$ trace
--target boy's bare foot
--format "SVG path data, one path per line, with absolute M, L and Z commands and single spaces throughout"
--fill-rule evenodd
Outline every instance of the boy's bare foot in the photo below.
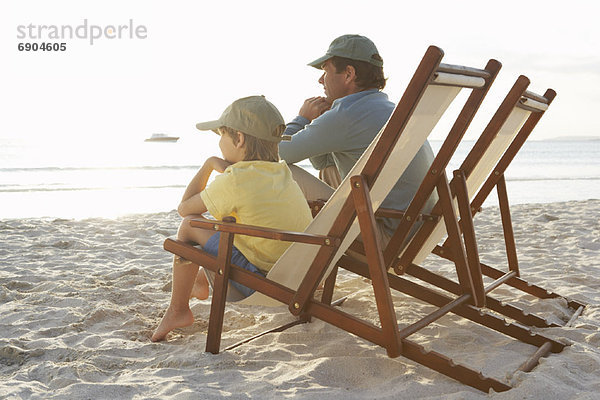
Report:
M 195 280 L 194 285 L 190 294 L 190 298 L 194 297 L 200 300 L 204 300 L 208 298 L 209 294 L 209 284 L 205 274 L 203 270 L 200 270 L 197 275 Z
M 193 324 L 194 320 L 192 311 L 188 308 L 187 310 L 177 311 L 174 310 L 169 307 L 166 312 L 157 328 L 151 338 L 152 341 L 155 342 L 161 341 L 165 339 L 168 333 L 174 329 L 189 326 Z

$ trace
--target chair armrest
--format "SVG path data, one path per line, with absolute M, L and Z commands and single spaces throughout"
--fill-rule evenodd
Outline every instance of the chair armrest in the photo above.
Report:
M 195 218 L 190 221 L 190 226 L 210 230 L 232 233 L 283 241 L 296 242 L 326 246 L 333 246 L 338 247 L 341 239 L 330 236 L 298 232 L 287 231 L 264 227 L 241 224 L 235 223 L 235 219 L 231 217 L 227 217 L 222 221 L 211 220 L 199 217 Z M 227 219 L 233 220 L 229 223 Z
M 379 208 L 375 213 L 375 217 L 393 218 L 400 219 L 404 216 L 405 212 L 400 210 L 385 208 Z M 440 220 L 440 216 L 433 215 L 421 213 L 417 217 L 416 221 L 432 221 L 436 222 Z
M 375 213 L 376 217 L 401 219 L 404 215 L 405 211 L 380 207 Z M 314 218 L 325 204 L 327 200 L 312 200 L 308 202 L 309 206 Z M 430 221 L 435 222 L 439 221 L 441 217 L 433 215 L 427 214 L 422 213 L 417 216 L 417 221 Z

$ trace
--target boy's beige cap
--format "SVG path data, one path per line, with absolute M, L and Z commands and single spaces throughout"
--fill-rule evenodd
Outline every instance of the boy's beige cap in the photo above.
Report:
M 223 126 L 228 127 L 263 140 L 278 142 L 282 140 L 290 140 L 291 136 L 282 134 L 285 129 L 285 124 L 283 118 L 277 108 L 263 96 L 251 96 L 236 100 L 231 105 L 227 107 L 218 120 L 204 122 L 196 124 L 197 129 L 202 130 L 211 130 L 218 134 L 218 129 Z
M 338 37 L 332 41 L 325 55 L 308 64 L 310 66 L 320 69 L 324 62 L 335 56 L 347 58 L 354 60 L 363 61 L 367 62 L 378 67 L 383 67 L 383 60 L 373 58 L 374 54 L 379 54 L 375 45 L 371 40 L 366 37 L 354 34 L 349 34 Z

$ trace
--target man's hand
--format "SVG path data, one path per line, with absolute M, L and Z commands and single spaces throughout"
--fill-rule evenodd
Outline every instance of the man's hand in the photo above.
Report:
M 324 97 L 317 96 L 312 98 L 306 99 L 299 112 L 299 115 L 311 121 L 318 117 L 326 111 L 330 109 L 331 105 Z
M 213 156 L 213 157 L 208 158 L 205 162 L 205 166 L 207 166 L 211 171 L 214 170 L 220 173 L 223 173 L 226 168 L 231 165 L 231 163 L 221 158 Z

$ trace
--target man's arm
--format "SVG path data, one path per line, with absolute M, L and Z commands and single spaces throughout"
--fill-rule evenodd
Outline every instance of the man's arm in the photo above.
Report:
M 286 135 L 293 135 L 304 128 L 307 124 L 308 125 L 311 121 L 299 115 L 286 125 L 286 128 L 283 134 Z
M 318 96 L 307 99 L 303 104 L 299 112 L 299 116 L 303 117 L 310 121 L 314 120 L 323 114 L 323 113 L 331 108 L 331 103 L 324 97 Z
M 292 140 L 286 142 L 282 141 L 279 145 L 280 158 L 284 160 L 288 163 L 296 163 L 305 159 L 316 157 L 344 149 L 346 145 L 344 137 L 347 131 L 346 122 L 341 115 L 333 110 L 324 113 L 302 129 L 292 136 Z
M 331 105 L 324 97 L 311 97 L 313 98 L 306 99 L 300 109 L 299 114 L 294 120 L 287 124 L 284 134 L 289 135 L 293 135 L 302 129 L 312 121 L 317 118 L 325 112 L 330 109 Z
M 327 154 L 318 155 L 318 156 L 309 157 L 309 160 L 314 169 L 321 171 L 320 170 L 327 168 L 325 167 L 334 166 L 335 164 L 332 154 L 331 153 L 327 153 Z

